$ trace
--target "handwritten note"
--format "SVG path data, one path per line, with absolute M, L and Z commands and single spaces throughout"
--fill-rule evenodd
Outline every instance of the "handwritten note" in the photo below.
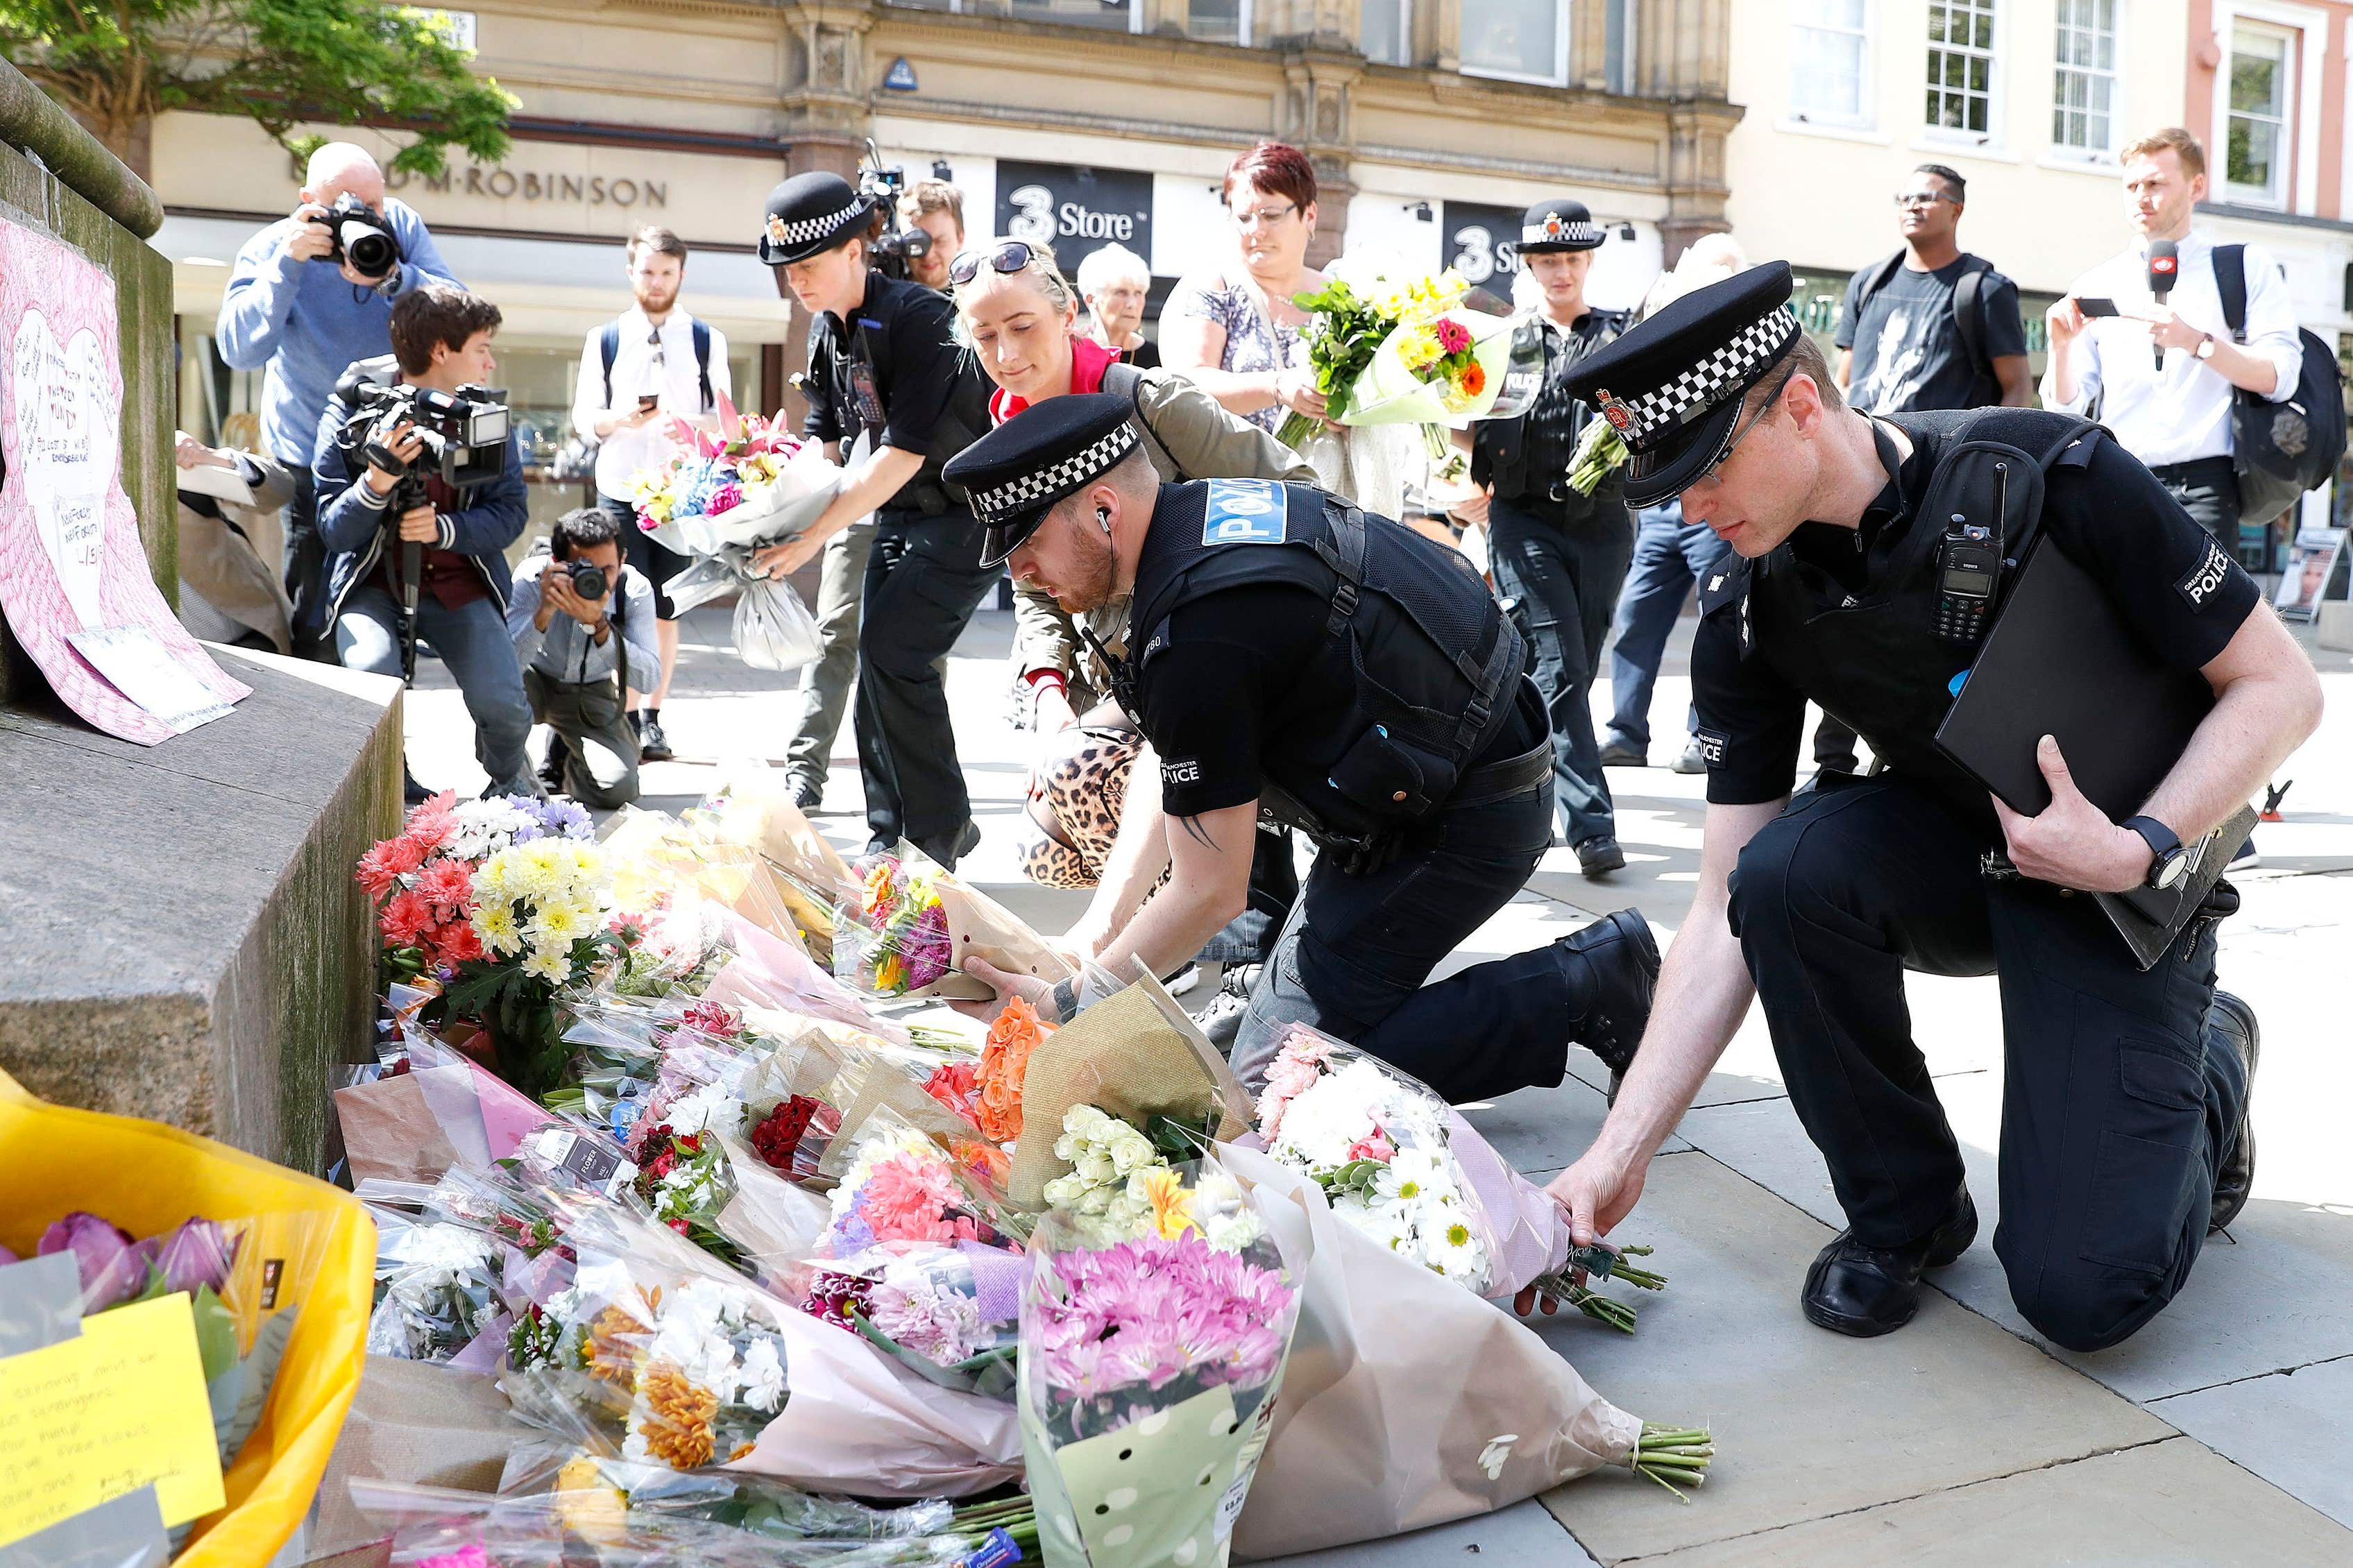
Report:
M 217 1510 L 226 1500 L 189 1298 L 174 1295 L 83 1319 L 79 1337 L 0 1362 L 0 1547 L 28 1536 L 62 1520 L 153 1483 L 165 1525 L 175 1525 Z
M 68 634 L 68 643 L 121 693 L 179 734 L 232 712 L 231 704 L 219 699 L 186 668 L 174 660 L 169 649 L 145 626 L 127 626 L 80 630 Z

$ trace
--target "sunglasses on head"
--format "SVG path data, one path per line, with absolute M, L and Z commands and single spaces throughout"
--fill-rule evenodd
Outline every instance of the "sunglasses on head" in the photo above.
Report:
M 1016 273 L 1029 268 L 1037 254 L 1029 243 L 1018 240 L 1007 240 L 987 248 L 969 249 L 957 255 L 949 264 L 949 279 L 958 288 L 970 284 L 977 275 L 984 263 L 999 274 Z

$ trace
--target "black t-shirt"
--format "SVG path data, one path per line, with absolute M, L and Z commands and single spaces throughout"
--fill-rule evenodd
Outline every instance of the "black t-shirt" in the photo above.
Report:
M 2084 468 L 2054 468 L 2047 478 L 2042 527 L 2055 544 L 2107 587 L 2125 621 L 2170 666 L 2198 669 L 2220 654 L 2258 603 L 2260 589 L 2234 563 L 2227 565 L 2221 585 L 2196 600 L 2182 584 L 2209 557 L 2211 540 L 2144 467 L 2111 439 L 2101 439 Z M 1691 655 L 1694 700 L 1701 728 L 1722 745 L 1709 771 L 1707 799 L 1715 805 L 1775 802 L 1790 793 L 1795 781 L 1807 697 L 1776 670 L 1762 648 L 1744 658 L 1740 646 L 1740 611 L 1729 607 L 1702 619 Z M 1914 452 L 1865 515 L 1877 527 L 1858 551 L 1858 531 L 1819 522 L 1803 523 L 1788 541 L 1792 552 L 1831 573 L 1848 595 L 1879 578 L 1900 542 L 1923 523 L 1906 515 L 1905 498 L 1918 499 L 1936 459 L 1939 437 L 1898 420 L 1914 443 Z
M 1193 816 L 1257 799 L 1269 775 L 1314 776 L 1358 737 L 1351 727 L 1356 685 L 1345 641 L 1327 633 L 1330 601 L 1296 584 L 1273 583 L 1229 587 L 1179 605 L 1167 618 L 1165 647 L 1155 647 L 1142 694 L 1141 726 L 1161 757 L 1164 809 L 1174 816 Z M 1511 718 L 1482 751 L 1477 762 L 1495 761 L 1526 752 L 1546 733 L 1541 702 L 1529 680 L 1520 679 Z
M 871 432 L 874 444 L 923 454 L 930 475 L 988 426 L 986 407 L 987 385 L 976 364 L 953 340 L 953 309 L 945 296 L 916 284 L 871 272 L 866 295 L 848 320 L 822 313 L 811 324 L 806 393 L 810 405 L 802 430 L 805 438 L 849 444 L 862 429 Z M 879 339 L 881 357 L 870 367 L 864 360 Z
M 1930 273 L 1899 265 L 1887 283 L 1862 305 L 1863 289 L 1881 263 L 1858 272 L 1851 279 L 1834 342 L 1852 352 L 1848 403 L 1860 411 L 1883 415 L 1926 409 L 1959 409 L 1975 405 L 1981 366 L 1971 361 L 1955 325 L 1954 292 L 1969 258 L 1964 257 Z M 1987 359 L 2025 355 L 2027 350 L 2016 285 L 1989 268 L 1979 280 L 1979 315 Z

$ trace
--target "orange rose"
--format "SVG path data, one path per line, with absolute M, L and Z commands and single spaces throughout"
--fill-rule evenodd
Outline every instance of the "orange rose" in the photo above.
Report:
M 975 1105 L 976 1124 L 986 1136 L 1001 1143 L 1018 1138 L 1022 1126 L 1021 1098 L 1028 1060 L 1033 1048 L 1052 1029 L 1024 999 L 1012 998 L 989 1028 L 981 1058 L 979 1088 Z

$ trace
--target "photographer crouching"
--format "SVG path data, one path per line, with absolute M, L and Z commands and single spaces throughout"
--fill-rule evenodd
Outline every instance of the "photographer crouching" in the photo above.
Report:
M 549 554 L 527 558 L 516 574 L 506 616 L 533 719 L 554 731 L 540 779 L 550 793 L 565 793 L 590 808 L 607 811 L 634 802 L 639 793 L 638 739 L 628 721 L 623 694 L 633 679 L 650 689 L 661 671 L 653 589 L 643 574 L 622 562 L 618 522 L 602 508 L 579 508 L 565 513 L 553 524 Z
M 328 404 L 318 438 L 319 527 L 327 550 L 328 620 L 340 661 L 346 668 L 409 678 L 420 638 L 451 670 L 476 729 L 476 752 L 495 794 L 537 794 L 525 754 L 532 717 L 504 616 L 512 585 L 504 553 L 527 522 L 527 500 L 520 453 L 501 396 L 486 389 L 497 368 L 490 345 L 501 320 L 497 307 L 454 286 L 427 284 L 396 301 L 388 322 L 395 355 L 353 364 Z M 409 778 L 408 796 L 421 800 L 426 792 Z

